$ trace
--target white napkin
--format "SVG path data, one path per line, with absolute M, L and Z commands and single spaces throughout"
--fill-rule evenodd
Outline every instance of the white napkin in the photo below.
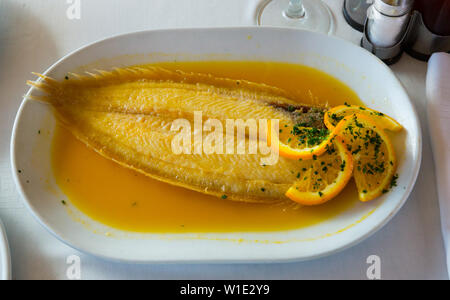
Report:
M 444 53 L 434 53 L 428 63 L 428 69 L 426 82 L 427 107 L 429 131 L 431 138 L 435 165 L 437 186 L 439 199 L 443 239 L 447 257 L 447 268 L 450 277 L 450 54 Z

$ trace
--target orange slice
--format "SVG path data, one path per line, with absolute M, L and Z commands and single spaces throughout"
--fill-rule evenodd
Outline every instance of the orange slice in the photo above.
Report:
M 344 143 L 340 137 L 336 137 L 332 139 L 330 146 L 326 147 L 326 151 L 322 156 L 315 157 L 311 160 L 302 162 L 305 166 L 302 173 L 297 176 L 300 179 L 286 192 L 286 196 L 290 199 L 303 205 L 309 206 L 322 204 L 337 196 L 344 188 L 352 176 L 353 164 L 352 156 Z
M 357 186 L 359 199 L 364 202 L 369 201 L 388 191 L 395 180 L 395 175 L 397 163 L 394 148 L 389 138 L 381 127 L 369 116 L 361 114 L 356 114 L 344 118 L 336 127 L 337 134 L 344 139 L 353 157 L 354 165 L 353 175 Z
M 279 145 L 279 152 L 280 156 L 296 160 L 300 159 L 307 160 L 311 159 L 316 156 L 319 156 L 326 152 L 327 148 L 333 145 L 331 141 L 334 135 L 334 133 L 325 128 L 324 129 L 320 129 L 308 127 L 282 125 L 279 129 L 278 135 L 269 120 L 269 127 L 268 142 L 271 146 L 272 141 L 277 141 Z
M 332 108 L 324 114 L 324 122 L 326 127 L 330 130 L 334 130 L 335 126 L 345 117 L 350 115 L 357 114 L 364 115 L 371 118 L 378 126 L 379 128 L 386 129 L 392 131 L 399 131 L 403 128 L 397 121 L 390 117 L 382 113 L 365 107 L 353 105 L 343 105 Z

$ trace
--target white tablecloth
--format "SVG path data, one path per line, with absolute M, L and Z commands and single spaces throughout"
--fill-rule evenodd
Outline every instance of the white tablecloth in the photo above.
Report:
M 321 259 L 302 263 L 239 265 L 132 265 L 113 263 L 82 254 L 66 246 L 44 230 L 24 207 L 12 181 L 9 160 L 9 143 L 14 117 L 27 87 L 25 81 L 31 78 L 30 71 L 43 71 L 60 57 L 77 48 L 93 41 L 117 34 L 139 30 L 182 27 L 205 27 L 254 25 L 254 12 L 259 0 L 81 0 L 81 20 L 68 20 L 66 11 L 72 1 L 58 0 L 0 0 L 0 91 L 1 95 L 0 124 L 0 217 L 5 224 L 11 248 L 13 275 L 14 279 L 66 279 L 67 268 L 66 259 L 71 255 L 78 255 L 81 259 L 81 279 L 310 279 L 367 279 L 367 256 L 378 255 L 381 262 L 381 278 L 386 279 L 447 279 L 444 251 L 440 228 L 439 213 L 432 156 L 427 133 L 425 107 L 425 86 L 426 64 L 415 60 L 405 54 L 392 68 L 406 88 L 420 115 L 424 133 L 423 162 L 416 186 L 408 201 L 396 217 L 380 231 L 360 244 L 343 252 Z M 337 24 L 336 35 L 356 43 L 360 40 L 361 34 L 346 24 L 341 13 L 343 0 L 326 0 L 334 13 Z

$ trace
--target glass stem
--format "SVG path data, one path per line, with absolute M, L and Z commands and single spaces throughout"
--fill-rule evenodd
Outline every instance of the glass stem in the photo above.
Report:
M 287 17 L 296 19 L 303 18 L 305 15 L 305 10 L 303 5 L 302 0 L 290 0 L 289 5 L 287 9 L 284 13 Z

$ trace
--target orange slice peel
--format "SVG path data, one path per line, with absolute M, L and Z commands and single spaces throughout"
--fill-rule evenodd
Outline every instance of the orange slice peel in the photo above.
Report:
M 320 205 L 336 197 L 346 186 L 352 176 L 353 166 L 353 159 L 344 142 L 340 137 L 336 137 L 331 140 L 334 150 L 331 154 L 327 153 L 320 157 L 316 158 L 315 165 L 321 167 L 312 168 L 307 176 L 302 177 L 289 188 L 285 195 L 290 199 L 300 204 L 307 206 Z
M 397 121 L 385 114 L 372 109 L 360 106 L 354 105 L 346 105 L 335 106 L 324 114 L 324 123 L 326 127 L 330 130 L 334 130 L 336 125 L 344 118 L 355 114 L 364 115 L 370 118 L 374 122 L 379 126 L 377 127 L 387 130 L 396 132 L 402 130 L 403 127 Z

